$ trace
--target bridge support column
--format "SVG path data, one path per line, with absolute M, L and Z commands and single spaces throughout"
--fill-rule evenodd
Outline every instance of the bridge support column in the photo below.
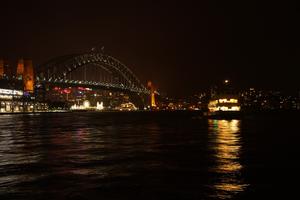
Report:
M 24 60 L 24 64 L 23 79 L 24 87 L 24 91 L 29 91 L 27 92 L 33 93 L 34 91 L 34 76 L 33 65 L 31 60 Z
M 151 81 L 150 82 L 149 80 L 147 85 L 150 91 L 150 104 L 151 108 L 155 108 L 157 107 L 155 97 L 155 89 Z

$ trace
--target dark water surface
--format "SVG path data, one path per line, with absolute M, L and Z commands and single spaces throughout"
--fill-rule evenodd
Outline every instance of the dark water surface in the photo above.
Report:
M 238 120 L 222 120 L 202 119 L 194 115 L 173 113 L 62 113 L 58 114 L 12 115 L 0 115 L 0 199 L 138 199 L 254 199 L 280 197 L 289 199 L 299 191 L 299 183 L 300 133 L 299 129 L 300 115 L 276 115 L 249 117 Z

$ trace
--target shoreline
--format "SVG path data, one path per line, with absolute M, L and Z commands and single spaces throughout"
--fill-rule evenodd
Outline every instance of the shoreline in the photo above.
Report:
M 0 112 L 0 115 L 20 115 L 51 114 L 72 113 L 76 114 L 81 113 L 88 114 L 86 113 L 109 114 L 114 114 L 119 113 L 117 114 L 123 115 L 143 113 L 152 114 L 173 115 L 173 114 L 177 115 L 181 115 L 196 116 L 200 118 L 215 119 L 240 119 L 257 117 L 262 116 L 271 116 L 269 117 L 280 115 L 285 115 L 289 116 L 298 115 L 300 114 L 300 110 L 293 110 L 273 111 L 275 110 L 269 111 L 252 111 L 254 112 L 246 111 L 242 111 L 233 115 L 225 115 L 227 114 L 221 115 L 215 115 L 213 116 L 207 115 L 207 112 L 198 110 L 153 110 L 155 111 L 148 110 L 126 111 L 121 111 L 107 110 L 103 111 L 81 110 L 77 111 L 71 110 L 55 110 L 51 111 L 46 111 L 24 112 Z
M 71 111 L 36 111 L 34 112 L 0 112 L 0 115 L 7 115 L 22 114 L 34 114 L 49 113 L 67 113 Z

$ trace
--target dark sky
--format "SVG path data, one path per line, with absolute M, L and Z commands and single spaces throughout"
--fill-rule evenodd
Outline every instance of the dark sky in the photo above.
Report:
M 251 87 L 270 88 L 288 90 L 299 90 L 300 80 L 297 71 L 300 65 L 299 32 L 299 9 L 296 4 L 281 2 L 245 1 L 182 1 L 178 4 L 174 1 L 139 1 L 130 3 L 126 1 L 61 1 L 49 0 L 37 1 L 10 1 L 0 3 L 0 56 L 12 60 L 21 57 L 33 58 L 34 64 L 40 64 L 54 57 L 69 54 L 87 51 L 96 45 L 105 45 L 105 52 L 117 58 L 131 68 L 144 83 L 151 79 L 160 90 L 176 96 L 194 94 L 225 78 L 230 78 L 238 87 Z

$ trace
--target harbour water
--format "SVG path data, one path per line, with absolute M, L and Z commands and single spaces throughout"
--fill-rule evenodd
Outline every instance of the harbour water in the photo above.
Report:
M 264 116 L 251 116 L 240 119 L 221 120 L 203 118 L 194 113 L 155 113 L 135 112 L 131 113 L 48 113 L 9 115 L 0 115 L 0 199 L 143 199 L 252 199 L 269 198 L 281 196 L 287 199 L 297 193 L 298 185 L 293 182 L 299 180 L 299 131 L 300 115 L 279 114 Z

